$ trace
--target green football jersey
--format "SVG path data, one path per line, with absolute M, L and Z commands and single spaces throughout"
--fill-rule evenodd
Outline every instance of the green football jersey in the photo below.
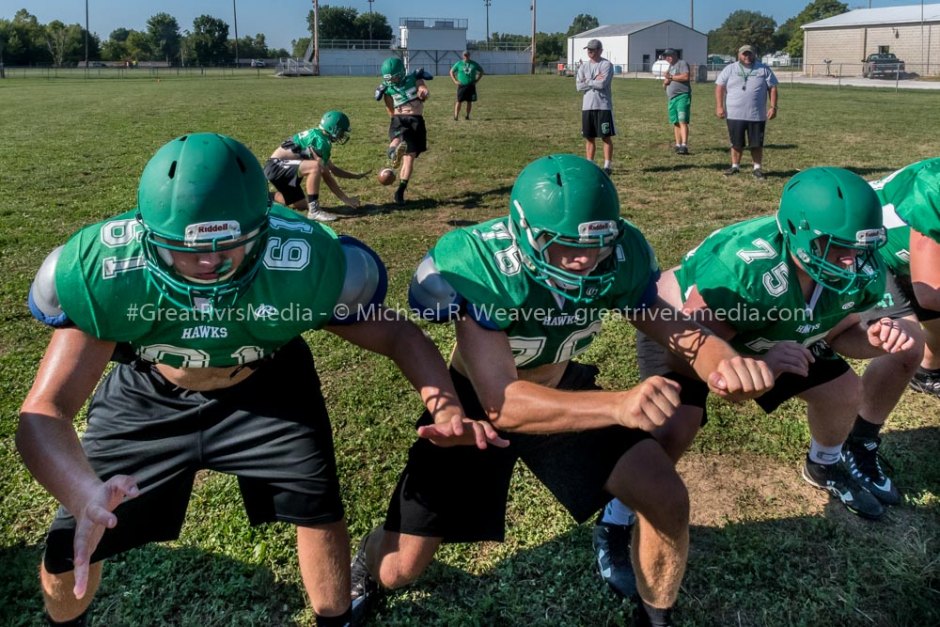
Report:
M 318 156 L 321 158 L 324 164 L 328 164 L 331 156 L 332 144 L 323 132 L 318 128 L 313 128 L 296 134 L 290 139 L 294 144 L 301 149 L 301 156 L 307 159 L 314 159 Z
M 524 271 L 519 251 L 509 231 L 508 216 L 450 232 L 443 236 L 430 253 L 440 273 L 466 302 L 469 314 L 486 327 L 504 331 L 508 336 L 518 368 L 523 369 L 567 361 L 586 350 L 600 330 L 604 315 L 623 312 L 650 304 L 655 297 L 655 282 L 659 274 L 658 264 L 648 243 L 636 227 L 627 223 L 625 233 L 613 253 L 620 262 L 615 282 L 608 292 L 590 303 L 574 303 L 555 294 Z
M 477 82 L 479 75 L 482 71 L 481 66 L 472 60 L 461 60 L 454 64 L 451 69 L 454 73 L 458 81 L 462 85 L 468 85 Z
M 911 228 L 940 243 L 940 175 L 940 157 L 915 163 L 895 172 L 880 180 L 871 183 L 883 205 L 884 221 L 888 236 L 888 243 L 880 252 L 886 264 L 895 274 L 910 275 L 910 232 Z
M 861 290 L 853 294 L 841 294 L 818 285 L 808 304 L 804 298 L 797 277 L 798 268 L 786 249 L 773 216 L 744 221 L 713 232 L 701 245 L 687 254 L 675 274 L 683 295 L 687 295 L 694 286 L 717 318 L 731 325 L 738 333 L 730 340 L 735 349 L 746 354 L 766 353 L 776 342 L 795 341 L 808 346 L 823 338 L 849 314 L 870 309 L 880 301 L 885 287 L 885 268 L 875 255 L 873 267 L 863 268 L 873 277 Z
M 411 72 L 404 77 L 399 83 L 394 84 L 389 82 L 385 82 L 385 93 L 391 97 L 395 108 L 406 104 L 418 98 L 417 90 L 418 89 L 416 72 Z
M 275 204 L 270 217 L 270 231 L 260 268 L 246 291 L 232 307 L 217 309 L 183 309 L 168 301 L 149 278 L 138 222 L 134 210 L 80 230 L 66 243 L 56 267 L 55 283 L 62 310 L 79 329 L 99 339 L 129 343 L 142 359 L 175 367 L 226 367 L 252 362 L 267 356 L 305 330 L 321 328 L 329 322 L 343 286 L 346 270 L 344 252 L 335 234 L 325 226 L 302 219 L 288 209 Z

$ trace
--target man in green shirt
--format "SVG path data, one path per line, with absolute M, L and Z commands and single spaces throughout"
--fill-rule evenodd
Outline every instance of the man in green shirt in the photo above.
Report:
M 452 80 L 457 87 L 457 92 L 454 110 L 454 121 L 458 120 L 462 102 L 466 102 L 466 109 L 465 120 L 470 119 L 472 105 L 477 99 L 476 83 L 482 78 L 484 72 L 481 66 L 470 58 L 470 52 L 465 50 L 462 54 L 462 61 L 459 61 L 452 66 L 449 73 Z

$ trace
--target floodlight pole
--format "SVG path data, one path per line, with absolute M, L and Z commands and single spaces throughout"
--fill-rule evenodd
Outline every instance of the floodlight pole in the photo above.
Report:
M 694 30 L 694 0 L 690 0 L 690 29 Z
M 535 75 L 536 69 L 536 12 L 537 14 L 536 0 L 532 0 L 531 6 L 532 16 L 531 52 L 531 74 Z
M 237 68 L 239 64 L 238 41 L 237 16 L 236 0 L 233 0 L 234 32 L 235 30 L 235 43 L 234 47 L 235 55 L 235 67 Z
M 369 39 L 371 43 L 373 36 L 373 11 L 372 6 L 375 0 L 367 0 L 370 8 L 369 11 L 370 14 L 369 19 Z
M 490 41 L 489 15 L 489 8 L 491 5 L 492 0 L 484 0 L 484 4 L 486 8 L 486 39 L 488 45 Z

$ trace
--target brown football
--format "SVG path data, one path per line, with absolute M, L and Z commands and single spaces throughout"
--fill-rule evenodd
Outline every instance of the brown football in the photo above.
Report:
M 383 185 L 389 185 L 393 183 L 396 178 L 396 174 L 394 170 L 390 168 L 384 168 L 379 171 L 378 176 L 378 181 Z

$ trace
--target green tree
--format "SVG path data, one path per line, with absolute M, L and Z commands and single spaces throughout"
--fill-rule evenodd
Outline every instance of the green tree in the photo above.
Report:
M 228 24 L 222 20 L 208 15 L 201 15 L 193 20 L 193 32 L 191 37 L 196 61 L 199 65 L 219 65 L 225 63 L 230 57 L 227 44 L 229 28 Z
M 54 20 L 45 26 L 45 40 L 51 56 L 53 65 L 57 67 L 62 67 L 68 59 L 73 59 L 83 51 L 83 40 L 81 27 L 77 24 L 68 26 L 58 20 Z
M 161 12 L 156 14 L 147 20 L 147 31 L 150 38 L 153 53 L 167 63 L 173 63 L 179 56 L 179 42 L 180 38 L 179 25 L 176 18 L 166 13 Z
M 801 26 L 809 23 L 844 13 L 848 11 L 848 5 L 837 0 L 815 0 L 809 4 L 796 16 L 788 20 L 781 25 L 776 34 L 776 38 L 778 42 L 778 47 L 783 49 L 792 57 L 802 57 L 804 38 Z
M 358 12 L 355 8 L 323 6 L 319 8 L 319 29 L 318 34 L 320 39 L 360 39 L 356 22 Z M 313 10 L 308 13 L 308 29 L 313 34 L 314 20 Z
M 561 33 L 555 33 L 551 34 L 539 32 L 536 35 L 536 64 L 553 64 L 566 56 L 566 47 L 567 37 Z
M 52 57 L 46 42 L 44 29 L 38 22 L 37 18 L 29 13 L 26 9 L 19 9 L 10 22 L 7 31 L 7 39 L 4 49 L 4 62 L 8 65 L 32 65 L 52 62 Z
M 774 47 L 774 32 L 777 25 L 773 19 L 758 12 L 745 10 L 740 10 L 732 12 L 722 25 L 716 29 L 708 33 L 709 53 L 736 55 L 738 47 L 747 44 L 754 46 L 760 54 L 772 51 Z
M 291 57 L 297 59 L 301 59 L 305 56 L 307 48 L 309 47 L 311 41 L 311 37 L 302 37 L 292 41 L 292 48 Z
M 373 12 L 366 12 L 357 16 L 354 21 L 354 26 L 357 32 L 356 39 L 370 40 L 370 24 L 371 26 L 371 39 L 376 40 L 391 40 L 393 36 L 391 27 L 388 23 L 385 15 Z
M 149 35 L 141 31 L 131 30 L 125 43 L 128 61 L 152 60 L 152 43 Z
M 567 38 L 578 34 L 599 27 L 599 22 L 597 18 L 588 14 L 578 14 L 574 19 L 566 34 Z

